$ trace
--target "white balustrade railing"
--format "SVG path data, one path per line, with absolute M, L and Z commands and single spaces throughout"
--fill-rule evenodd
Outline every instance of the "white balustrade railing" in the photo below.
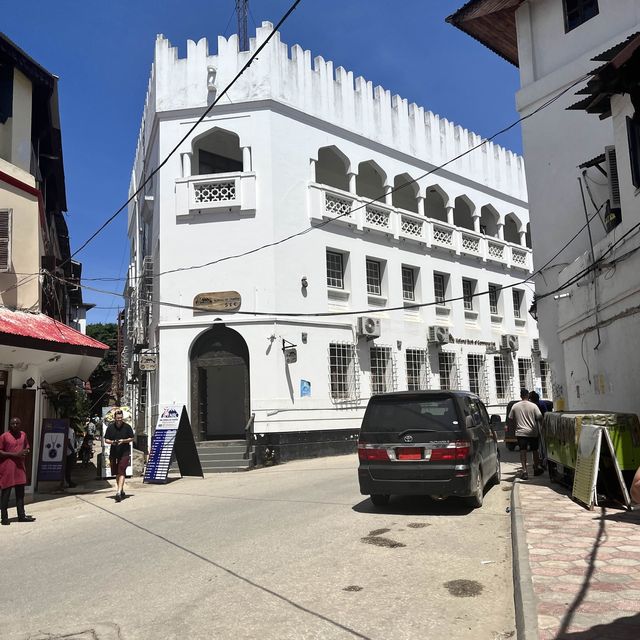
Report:
M 255 211 L 256 203 L 256 197 L 255 174 L 248 172 L 235 172 L 230 173 L 190 176 L 176 180 L 176 215 L 183 216 L 205 212 L 213 212 L 217 210 L 227 211 L 231 209 L 243 211 Z
M 422 217 L 410 212 L 379 202 L 372 202 L 367 198 L 324 185 L 310 183 L 311 218 L 322 220 L 328 218 L 350 226 L 355 230 L 384 232 L 390 236 L 420 242 L 434 249 L 443 249 L 452 252 L 476 256 L 482 260 L 494 261 L 519 269 L 530 269 L 531 261 L 531 250 L 525 247 L 519 248 L 501 239 L 480 234 L 472 230 L 460 228 L 444 222 Z

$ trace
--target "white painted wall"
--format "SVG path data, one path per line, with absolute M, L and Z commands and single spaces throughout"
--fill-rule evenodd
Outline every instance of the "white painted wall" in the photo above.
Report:
M 196 129 L 160 171 L 151 190 L 155 201 L 146 203 L 153 224 L 154 268 L 156 274 L 246 251 L 306 229 L 316 214 L 314 197 L 321 192 L 311 168 L 320 148 L 335 145 L 348 160 L 347 172 L 357 173 L 359 162 L 375 161 L 392 185 L 395 177 L 405 173 L 415 178 L 479 141 L 480 137 L 404 101 L 379 88 L 375 93 L 363 79 L 354 83 L 346 70 L 332 75 L 332 63 L 317 59 L 312 70 L 309 53 L 293 46 L 290 59 L 277 37 L 231 92 L 231 104 L 223 102 Z M 486 291 L 489 283 L 506 286 L 525 280 L 528 270 L 430 247 L 431 240 L 420 243 L 331 223 L 296 239 L 239 259 L 199 269 L 162 275 L 154 283 L 154 299 L 190 306 L 199 292 L 233 290 L 242 294 L 242 312 L 266 312 L 266 318 L 237 314 L 204 313 L 154 304 L 149 347 L 159 346 L 161 367 L 150 379 L 151 405 L 176 401 L 190 405 L 189 352 L 194 340 L 220 317 L 245 338 L 250 352 L 251 407 L 256 413 L 256 432 L 357 427 L 369 393 L 369 342 L 359 340 L 360 400 L 353 408 L 333 404 L 329 395 L 329 342 L 353 342 L 357 315 L 324 319 L 287 319 L 281 314 L 368 310 L 372 305 L 366 293 L 365 261 L 368 256 L 385 262 L 386 306 L 402 306 L 401 265 L 419 267 L 418 301 L 433 301 L 433 270 L 449 274 L 451 295 L 462 296 L 462 276 L 477 280 L 477 291 Z M 237 38 L 218 39 L 218 55 L 209 56 L 206 41 L 188 44 L 188 58 L 180 60 L 168 41 L 159 36 L 133 171 L 132 189 L 139 185 L 144 166 L 155 167 L 194 124 L 206 104 L 235 73 L 248 54 L 237 52 Z M 531 357 L 532 338 L 538 337 L 535 324 L 526 312 L 532 300 L 531 289 L 519 284 L 526 297 L 522 325 L 516 327 L 509 290 L 503 292 L 504 319 L 500 325 L 491 322 L 487 295 L 476 299 L 478 322 L 466 322 L 462 300 L 451 304 L 451 314 L 443 319 L 433 308 L 381 312 L 382 336 L 375 343 L 391 346 L 396 360 L 398 389 L 406 388 L 405 349 L 426 348 L 428 326 L 447 323 L 456 339 L 498 342 L 504 332 L 520 335 L 520 357 Z M 491 145 L 418 183 L 421 197 L 435 184 L 451 205 L 462 194 L 477 209 L 489 204 L 503 221 L 509 213 L 516 216 L 524 229 L 529 220 L 521 158 L 497 146 Z M 204 212 L 189 211 L 182 155 L 190 153 L 199 139 L 217 127 L 238 134 L 240 148 L 250 147 L 252 172 L 242 172 L 243 186 L 255 190 L 255 209 L 218 207 Z M 325 257 L 328 247 L 349 253 L 350 296 L 346 301 L 328 297 Z M 140 270 L 140 200 L 129 212 L 133 271 Z M 283 338 L 298 345 L 298 363 L 286 366 L 281 348 Z M 485 347 L 458 344 L 449 346 L 465 359 L 468 353 L 484 353 Z M 300 398 L 300 379 L 311 381 L 312 398 Z M 209 67 L 215 67 L 215 91 L 208 91 Z M 492 366 L 490 369 L 491 400 L 496 403 Z M 265 38 L 271 27 L 266 25 L 258 30 L 259 38 Z M 461 385 L 469 385 L 464 362 Z M 309 280 L 306 292 L 300 287 L 303 275 Z M 308 333 L 308 344 L 302 344 L 302 332 Z

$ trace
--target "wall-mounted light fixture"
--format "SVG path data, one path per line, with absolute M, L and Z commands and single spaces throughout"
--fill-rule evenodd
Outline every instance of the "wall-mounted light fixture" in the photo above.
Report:
M 32 388 L 35 384 L 35 380 L 31 377 L 29 377 L 25 382 L 23 385 L 23 389 L 28 389 Z
M 302 288 L 306 289 L 308 286 L 308 280 L 306 276 L 303 276 L 301 279 L 301 284 Z

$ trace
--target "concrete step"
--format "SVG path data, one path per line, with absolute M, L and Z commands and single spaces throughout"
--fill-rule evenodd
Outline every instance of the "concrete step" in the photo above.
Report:
M 208 469 L 213 469 L 227 467 L 249 467 L 250 461 L 236 458 L 237 459 L 205 460 L 207 461 L 201 460 L 201 465 L 203 470 Z
M 244 450 L 243 448 L 242 452 L 229 452 L 223 451 L 217 452 L 209 452 L 209 450 L 201 451 L 197 452 L 202 463 L 207 460 L 243 460 Z
M 239 440 L 230 440 L 208 441 L 201 441 L 195 444 L 199 449 L 216 448 L 239 447 L 246 447 L 246 441 L 238 439 Z

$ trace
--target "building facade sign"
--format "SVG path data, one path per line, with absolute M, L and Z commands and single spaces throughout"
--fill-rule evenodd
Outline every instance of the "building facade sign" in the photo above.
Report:
M 219 292 L 207 292 L 198 294 L 194 297 L 193 306 L 196 310 L 205 311 L 236 311 L 240 309 L 241 305 L 241 295 L 236 291 L 223 291 Z

